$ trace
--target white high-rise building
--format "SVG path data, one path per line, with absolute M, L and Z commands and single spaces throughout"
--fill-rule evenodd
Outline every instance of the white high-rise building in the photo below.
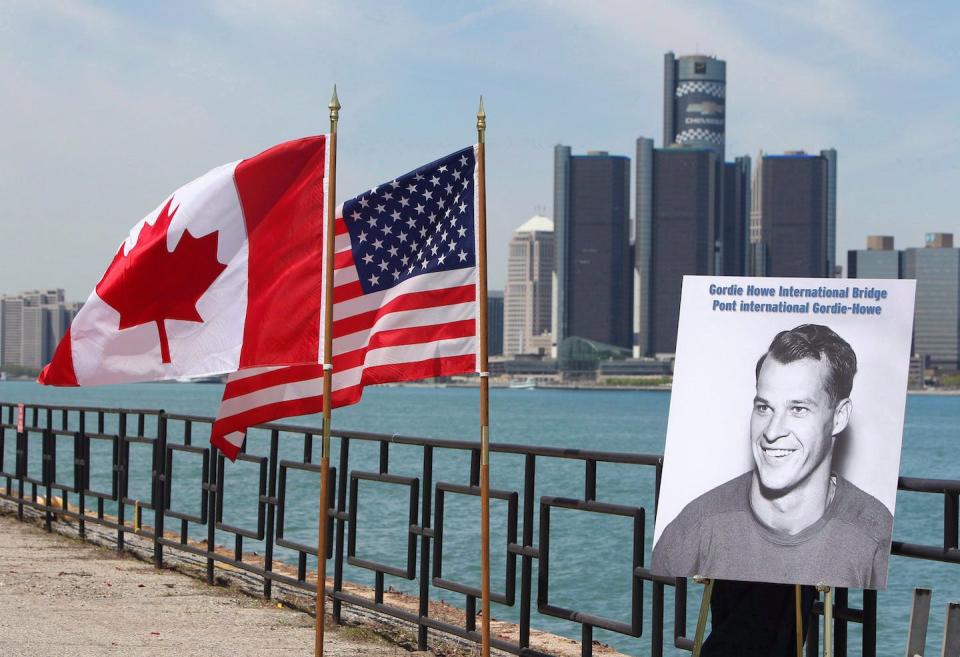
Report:
M 509 356 L 534 353 L 549 354 L 551 343 L 552 287 L 552 272 L 554 261 L 554 224 L 546 216 L 536 215 L 515 230 L 509 245 L 507 281 L 504 293 L 504 355 Z
M 57 345 L 64 335 L 81 304 L 65 302 L 63 289 L 49 289 L 28 291 L 13 295 L 0 295 L 0 366 L 15 366 L 38 370 L 50 360 Z

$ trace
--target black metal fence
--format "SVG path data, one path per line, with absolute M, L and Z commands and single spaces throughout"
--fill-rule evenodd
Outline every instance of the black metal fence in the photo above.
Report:
M 56 513 L 76 521 L 82 537 L 90 523 L 115 531 L 117 548 L 123 550 L 125 535 L 134 533 L 153 542 L 155 564 L 162 565 L 165 550 L 185 551 L 205 559 L 207 582 L 213 582 L 215 562 L 226 563 L 261 578 L 263 595 L 270 598 L 274 581 L 313 593 L 316 584 L 308 578 L 308 561 L 317 555 L 316 541 L 304 543 L 285 529 L 294 473 L 307 473 L 319 480 L 320 465 L 315 460 L 319 428 L 284 425 L 263 425 L 262 454 L 243 452 L 238 460 L 255 468 L 256 526 L 238 526 L 225 521 L 224 500 L 241 493 L 227 487 L 224 457 L 207 443 L 212 418 L 169 414 L 159 410 L 115 409 L 0 403 L 0 497 L 16 504 L 21 518 L 27 506 L 45 515 L 48 530 Z M 492 639 L 492 647 L 523 656 L 546 655 L 530 641 L 534 614 L 564 619 L 580 625 L 583 657 L 591 655 L 595 627 L 633 637 L 649 636 L 650 654 L 660 657 L 667 641 L 680 649 L 692 650 L 692 628 L 688 628 L 688 580 L 656 577 L 646 568 L 648 508 L 655 509 L 662 464 L 662 456 L 494 443 L 490 452 L 522 461 L 521 490 L 491 489 L 491 498 L 507 506 L 503 518 L 506 544 L 491 548 L 506 552 L 503 590 L 493 590 L 492 601 L 518 610 L 518 640 Z M 479 496 L 479 443 L 333 430 L 334 447 L 326 525 L 334 585 L 330 591 L 335 621 L 340 621 L 344 602 L 409 622 L 417 631 L 419 649 L 427 649 L 429 632 L 442 632 L 479 644 L 480 636 L 476 623 L 479 588 L 444 575 L 444 516 L 446 499 L 453 495 Z M 633 531 L 621 556 L 630 567 L 629 620 L 608 618 L 558 604 L 551 588 L 551 518 L 559 509 L 626 518 Z M 357 552 L 361 482 L 375 482 L 403 488 L 405 543 L 402 565 L 383 563 Z M 960 564 L 958 541 L 960 481 L 900 478 L 899 490 L 943 496 L 943 545 L 894 542 L 893 554 Z M 863 591 L 861 608 L 850 607 L 847 589 L 835 592 L 835 655 L 847 655 L 849 623 L 862 625 L 862 655 L 876 655 L 877 592 Z M 598 464 L 628 466 L 646 486 L 644 506 L 598 500 Z M 581 467 L 583 486 L 581 497 L 536 496 L 538 466 L 561 460 Z M 198 502 L 194 511 L 173 508 L 170 495 L 176 483 L 174 463 L 186 459 L 199 466 Z M 456 624 L 430 615 L 431 587 L 463 596 L 464 624 Z M 385 602 L 385 575 L 415 582 L 416 611 Z M 435 481 L 435 456 L 440 453 L 470 455 L 458 481 Z M 344 564 L 373 572 L 373 599 L 344 589 Z M 350 454 L 355 445 L 376 446 L 379 464 L 375 471 L 356 470 Z M 419 451 L 417 471 L 391 471 L 391 446 Z M 281 548 L 296 557 L 296 575 L 278 565 L 274 552 Z M 807 655 L 817 655 L 819 624 L 810 623 Z M 233 537 L 232 554 L 215 550 L 217 535 Z M 251 560 L 244 549 L 245 540 L 263 547 L 262 559 Z M 133 481 L 148 482 L 150 491 L 138 496 L 130 488 Z M 672 637 L 665 637 L 667 607 L 673 606 Z M 150 459 L 131 460 L 131 449 L 150 450 Z M 150 462 L 150 473 L 131 471 L 137 463 Z M 152 526 L 139 523 L 141 508 L 151 515 Z M 822 602 L 815 603 L 814 613 L 823 614 Z M 205 534 L 205 543 L 189 539 Z

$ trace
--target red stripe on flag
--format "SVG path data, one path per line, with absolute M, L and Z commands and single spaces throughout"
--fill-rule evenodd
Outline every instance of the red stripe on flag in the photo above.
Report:
M 346 250 L 335 254 L 334 259 L 334 269 L 340 269 L 352 266 L 354 261 L 350 250 Z
M 440 340 L 470 337 L 474 336 L 476 332 L 476 323 L 475 319 L 469 319 L 442 324 L 410 328 L 401 328 L 377 332 L 370 338 L 370 342 L 365 351 L 380 348 L 395 346 L 427 343 Z
M 226 400 L 276 385 L 322 377 L 323 371 L 322 365 L 308 365 L 285 367 L 231 381 L 229 381 L 225 387 L 222 399 Z
M 335 304 L 336 303 L 347 301 L 364 295 L 363 290 L 359 281 L 353 281 L 353 282 L 338 286 L 334 293 Z
M 269 364 L 316 362 L 319 349 L 319 331 L 322 261 L 322 236 L 325 199 L 324 189 L 326 136 L 317 136 L 281 144 L 237 165 L 234 175 L 245 218 L 249 247 L 248 276 L 248 299 L 240 368 Z
M 365 368 L 362 378 L 362 385 L 368 385 L 392 382 L 409 381 L 438 376 L 446 376 L 474 371 L 476 367 L 476 354 L 429 359 L 417 362 L 392 365 L 382 365 Z

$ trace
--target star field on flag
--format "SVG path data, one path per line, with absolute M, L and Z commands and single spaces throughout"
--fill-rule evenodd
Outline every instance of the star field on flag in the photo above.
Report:
M 473 215 L 475 158 L 473 148 L 467 148 L 422 167 L 406 175 L 375 188 L 345 203 L 343 207 L 343 217 L 348 229 L 355 263 L 364 293 L 386 290 L 409 278 L 425 273 L 446 271 L 475 266 L 475 243 Z

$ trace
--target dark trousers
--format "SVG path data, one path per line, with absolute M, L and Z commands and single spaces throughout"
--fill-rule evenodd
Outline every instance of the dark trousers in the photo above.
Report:
M 795 587 L 791 585 L 725 580 L 715 580 L 711 599 L 711 631 L 702 648 L 701 657 L 796 657 L 795 626 Z M 804 636 L 816 594 L 815 588 L 811 586 L 801 586 L 801 614 Z

